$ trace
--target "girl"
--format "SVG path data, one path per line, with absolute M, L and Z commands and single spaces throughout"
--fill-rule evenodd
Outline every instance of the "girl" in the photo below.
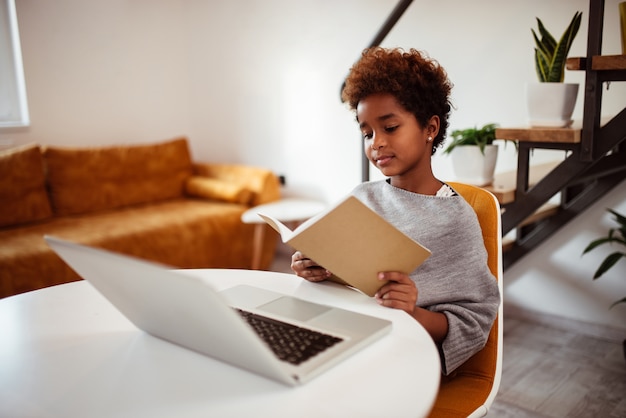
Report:
M 387 49 L 376 47 L 364 51 L 361 58 L 351 69 L 341 96 L 355 113 L 368 159 L 386 176 L 386 180 L 361 183 L 351 193 L 400 230 L 431 250 L 432 254 L 421 266 L 409 274 L 393 271 L 379 272 L 379 280 L 389 280 L 374 297 L 381 305 L 406 311 L 428 331 L 440 350 L 443 374 L 448 375 L 484 346 L 496 315 L 500 300 L 497 284 L 487 265 L 487 256 L 477 218 L 469 204 L 450 187 L 435 177 L 431 167 L 431 157 L 444 141 L 451 107 L 449 98 L 452 86 L 444 69 L 435 61 L 415 50 Z M 291 269 L 299 276 L 311 281 L 323 281 L 332 274 L 298 251 L 292 255 Z

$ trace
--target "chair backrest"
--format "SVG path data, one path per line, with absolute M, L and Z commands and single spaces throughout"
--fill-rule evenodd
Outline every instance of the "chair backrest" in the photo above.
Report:
M 502 369 L 503 310 L 502 297 L 503 292 L 502 273 L 502 250 L 500 205 L 494 195 L 479 187 L 461 183 L 449 182 L 448 184 L 468 202 L 476 212 L 482 231 L 484 242 L 488 255 L 488 266 L 498 282 L 501 298 L 498 314 L 491 330 L 485 347 L 469 359 L 454 372 L 453 377 L 443 377 L 440 390 L 431 413 L 431 417 L 478 417 L 486 415 L 499 389 Z

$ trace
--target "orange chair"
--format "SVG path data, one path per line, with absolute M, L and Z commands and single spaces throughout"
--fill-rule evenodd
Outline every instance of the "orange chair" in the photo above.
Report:
M 453 373 L 452 377 L 442 377 L 439 392 L 432 410 L 429 416 L 434 418 L 451 417 L 482 417 L 486 415 L 499 389 L 502 370 L 503 309 L 501 302 L 497 317 L 491 330 L 485 347 L 469 359 Z M 460 183 L 447 183 L 462 196 L 475 210 L 481 227 L 484 241 L 488 256 L 488 264 L 492 274 L 496 277 L 502 301 L 503 288 L 502 277 L 501 215 L 498 201 L 490 192 L 478 187 Z

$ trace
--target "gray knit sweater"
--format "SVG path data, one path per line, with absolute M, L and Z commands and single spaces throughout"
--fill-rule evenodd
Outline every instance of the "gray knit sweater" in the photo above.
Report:
M 433 253 L 425 262 L 410 274 L 418 290 L 417 305 L 432 311 L 445 313 L 450 327 L 441 347 L 442 372 L 449 374 L 485 345 L 499 306 L 500 298 L 497 283 L 487 266 L 487 255 L 483 242 L 480 226 L 474 211 L 461 196 L 441 197 L 417 194 L 391 186 L 386 180 L 362 183 L 353 190 L 352 194 L 403 232 L 429 249 Z

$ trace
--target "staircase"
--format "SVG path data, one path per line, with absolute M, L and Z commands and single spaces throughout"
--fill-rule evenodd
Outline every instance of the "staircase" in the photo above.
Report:
M 486 187 L 499 199 L 502 209 L 502 232 L 504 237 L 503 266 L 505 270 L 557 231 L 626 178 L 626 107 L 606 123 L 601 123 L 602 87 L 605 82 L 626 81 L 626 55 L 601 56 L 604 9 L 605 0 L 590 0 L 587 53 L 586 57 L 568 58 L 567 69 L 571 71 L 585 71 L 584 106 L 582 125 L 569 128 L 500 128 L 496 130 L 496 138 L 518 142 L 518 159 L 516 172 L 498 175 L 492 185 Z M 400 0 L 369 46 L 379 45 L 413 0 Z M 535 149 L 563 150 L 567 155 L 562 162 L 530 166 L 530 154 Z M 369 181 L 369 162 L 363 155 L 362 168 L 362 181 Z M 506 240 L 511 230 L 516 232 L 514 240 Z M 558 205 L 552 202 L 560 195 Z
M 486 187 L 497 196 L 503 209 L 502 220 L 503 236 L 516 229 L 515 240 L 504 245 L 503 266 L 505 270 L 604 195 L 626 178 L 626 107 L 605 124 L 601 124 L 601 105 L 603 83 L 611 81 L 626 81 L 626 55 L 601 56 L 601 51 L 604 10 L 604 0 L 590 0 L 589 25 L 587 56 L 567 59 L 567 70 L 585 71 L 585 91 L 582 127 L 562 128 L 502 128 L 496 130 L 496 138 L 518 141 L 518 159 L 516 175 L 496 179 L 493 185 Z M 563 150 L 568 154 L 561 163 L 530 166 L 530 155 L 533 149 Z M 560 205 L 550 204 L 550 200 L 560 193 Z

